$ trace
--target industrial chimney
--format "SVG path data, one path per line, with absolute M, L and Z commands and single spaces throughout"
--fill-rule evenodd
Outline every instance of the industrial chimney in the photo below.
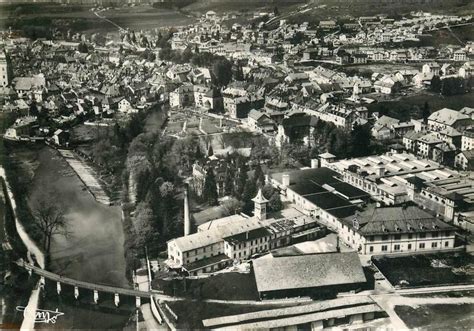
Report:
M 184 236 L 187 236 L 191 234 L 191 225 L 189 209 L 188 190 L 188 185 L 186 182 L 184 185 Z

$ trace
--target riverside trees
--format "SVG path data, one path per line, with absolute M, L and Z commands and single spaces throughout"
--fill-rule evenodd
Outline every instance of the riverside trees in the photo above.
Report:
M 64 214 L 64 210 L 52 201 L 42 198 L 34 202 L 33 216 L 34 216 L 36 228 L 41 235 L 42 241 L 42 245 L 47 255 L 49 255 L 53 236 L 60 235 L 68 237 L 70 235 L 70 231 L 68 231 L 68 224 Z

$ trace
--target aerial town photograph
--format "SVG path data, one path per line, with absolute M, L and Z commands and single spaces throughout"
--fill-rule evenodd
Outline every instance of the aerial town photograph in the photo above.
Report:
M 474 0 L 0 0 L 0 330 L 109 330 L 132 331 L 165 330 L 472 330 L 474 325 Z

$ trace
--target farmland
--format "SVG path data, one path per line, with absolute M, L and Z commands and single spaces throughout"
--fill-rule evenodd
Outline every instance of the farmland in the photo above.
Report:
M 17 29 L 27 26 L 67 27 L 77 32 L 90 33 L 101 31 L 105 32 L 112 31 L 116 31 L 116 27 L 108 22 L 98 17 L 88 7 L 76 6 L 63 6 L 50 4 L 36 5 L 31 4 L 29 5 L 0 5 L 0 29 L 5 29 L 11 26 L 12 28 Z M 160 9 L 149 6 L 141 6 L 130 8 L 112 8 L 101 12 L 101 16 L 104 16 L 121 26 L 133 30 L 143 30 L 178 25 L 185 25 L 194 22 L 194 18 L 172 9 Z

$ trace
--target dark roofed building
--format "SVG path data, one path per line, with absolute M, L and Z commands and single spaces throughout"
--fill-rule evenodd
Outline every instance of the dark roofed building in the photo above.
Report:
M 357 252 L 349 252 L 347 253 L 332 253 L 308 255 L 280 257 L 276 258 L 265 257 L 255 260 L 253 264 L 257 288 L 261 298 L 275 298 L 301 296 L 306 296 L 323 297 L 334 296 L 339 292 L 345 292 L 360 288 L 366 281 L 366 279 Z

